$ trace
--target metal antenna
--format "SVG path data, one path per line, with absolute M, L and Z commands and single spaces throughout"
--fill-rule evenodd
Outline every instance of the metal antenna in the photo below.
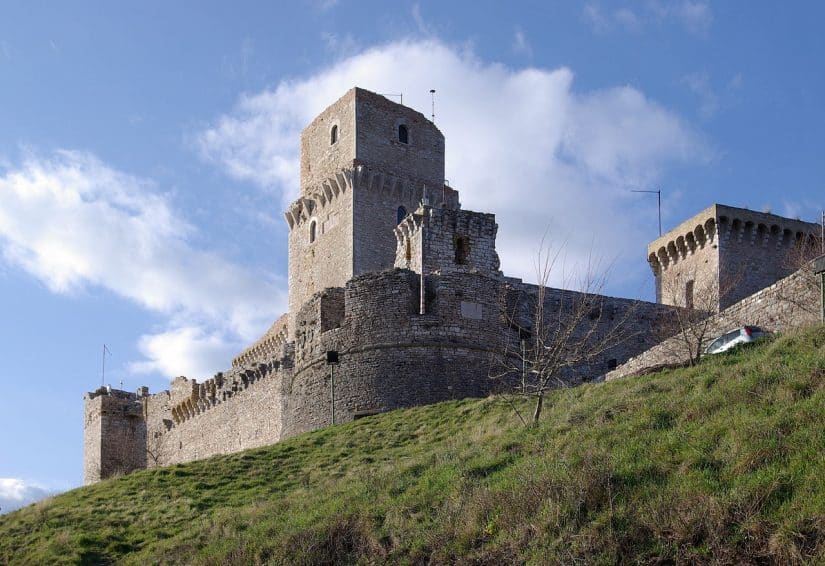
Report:
M 662 234 L 661 213 L 661 190 L 631 190 L 631 192 L 640 193 L 653 193 L 657 194 L 658 206 L 658 220 L 659 236 L 663 235 Z
M 105 358 L 107 352 L 111 356 L 111 354 L 104 342 L 103 346 L 102 355 L 102 385 L 105 385 Z
M 431 98 L 432 106 L 432 122 L 434 125 L 435 121 L 435 94 L 436 90 L 434 89 L 430 89 Z

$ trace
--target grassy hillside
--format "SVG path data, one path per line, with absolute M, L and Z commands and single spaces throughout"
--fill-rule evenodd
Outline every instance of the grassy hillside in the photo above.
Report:
M 825 330 L 821 327 L 707 360 L 697 367 L 555 392 L 539 427 L 526 430 L 501 399 L 467 400 L 389 413 L 298 437 L 271 447 L 189 464 L 142 472 L 69 492 L 0 518 L 0 563 L 255 563 L 321 564 L 326 563 L 613 563 L 620 562 L 825 563 Z

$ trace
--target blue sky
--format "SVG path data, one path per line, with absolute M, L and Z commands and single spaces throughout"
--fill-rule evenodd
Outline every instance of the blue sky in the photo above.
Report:
M 724 2 L 693 0 L 625 2 L 328 2 L 142 2 L 126 7 L 103 2 L 5 2 L 0 9 L 0 375 L 4 393 L 0 399 L 0 505 L 4 510 L 82 482 L 82 395 L 101 383 L 101 344 L 109 345 L 106 380 L 115 386 L 164 389 L 175 374 L 202 379 L 228 366 L 232 356 L 261 333 L 285 307 L 286 229 L 281 210 L 297 193 L 298 132 L 314 115 L 355 84 L 381 93 L 404 93 L 404 103 L 430 114 L 429 89 L 436 89 L 436 121 L 447 138 L 447 178 L 460 191 L 464 208 L 497 213 L 503 269 L 530 280 L 534 253 L 545 229 L 573 267 L 591 251 L 613 265 L 610 293 L 652 299 L 652 280 L 645 259 L 645 244 L 657 235 L 655 196 L 630 193 L 631 188 L 662 189 L 665 230 L 716 201 L 816 221 L 825 203 L 825 69 L 821 3 Z

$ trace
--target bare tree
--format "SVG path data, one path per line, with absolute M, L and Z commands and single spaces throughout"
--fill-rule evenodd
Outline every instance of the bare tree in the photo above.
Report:
M 547 393 L 551 390 L 576 384 L 586 378 L 605 373 L 605 361 L 611 349 L 615 348 L 630 337 L 628 321 L 633 315 L 637 303 L 628 301 L 619 306 L 602 294 L 607 280 L 608 270 L 600 270 L 598 263 L 589 258 L 585 269 L 578 278 L 577 290 L 555 289 L 547 285 L 559 261 L 562 247 L 551 253 L 545 248 L 543 240 L 536 259 L 537 286 L 514 283 L 504 287 L 501 300 L 501 312 L 507 329 L 502 340 L 500 352 L 495 355 L 493 378 L 503 381 L 505 396 L 524 425 L 535 424 L 539 420 Z M 534 401 L 530 422 L 521 413 L 511 396 L 527 397 Z M 597 370 L 593 366 L 598 360 L 603 363 Z
M 782 267 L 790 273 L 799 272 L 801 289 L 796 289 L 792 292 L 784 289 L 779 291 L 779 300 L 793 305 L 797 308 L 813 315 L 819 315 L 820 307 L 817 301 L 810 299 L 820 294 L 819 280 L 814 270 L 813 260 L 825 253 L 822 239 L 811 235 L 796 240 L 795 244 L 790 248 L 783 261 Z
M 723 278 L 709 277 L 705 270 L 687 267 L 674 274 L 661 278 L 660 298 L 663 303 L 680 306 L 660 317 L 656 327 L 664 349 L 668 350 L 668 356 L 673 362 L 694 365 L 699 362 L 705 346 L 719 332 L 725 330 L 724 326 L 732 326 L 745 323 L 719 312 L 720 306 L 725 304 L 727 298 L 734 294 L 742 279 L 742 270 L 732 272 Z

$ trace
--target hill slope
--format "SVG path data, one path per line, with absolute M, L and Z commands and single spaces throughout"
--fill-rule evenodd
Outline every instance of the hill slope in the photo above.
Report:
M 310 433 L 270 447 L 184 465 L 141 472 L 66 493 L 0 518 L 0 563 L 120 562 L 129 564 L 164 563 L 409 563 L 596 562 L 604 563 L 645 561 L 820 563 L 825 559 L 825 332 L 821 327 L 704 361 L 699 367 L 559 391 L 551 395 L 541 426 L 526 430 L 502 399 L 466 400 L 389 413 Z

